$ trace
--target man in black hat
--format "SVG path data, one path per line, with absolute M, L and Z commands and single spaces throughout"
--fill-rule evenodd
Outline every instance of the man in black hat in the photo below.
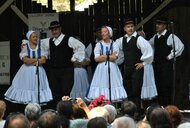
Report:
M 184 46 L 180 39 L 178 37 L 167 30 L 168 24 L 168 19 L 165 17 L 158 17 L 156 20 L 156 25 L 155 23 L 156 29 L 156 33 L 149 41 L 152 46 L 153 46 L 154 52 L 154 60 L 153 64 L 155 75 L 155 80 L 158 92 L 158 101 L 160 105 L 165 106 L 171 104 L 172 91 L 173 79 L 173 65 L 172 61 L 174 56 L 173 52 L 174 50 L 174 46 L 173 42 L 174 41 L 175 45 L 175 55 L 176 57 L 181 55 L 184 48 Z M 172 35 L 173 35 L 174 39 L 173 41 Z
M 56 105 L 57 101 L 61 100 L 62 96 L 69 96 L 73 86 L 74 80 L 74 66 L 75 62 L 79 62 L 83 60 L 85 57 L 85 46 L 78 40 L 73 37 L 69 37 L 68 35 L 64 35 L 61 31 L 62 30 L 61 27 L 60 23 L 57 21 L 53 21 L 52 23 L 51 21 L 49 28 L 51 31 L 53 38 L 50 38 L 49 42 L 50 58 L 50 74 L 49 76 L 50 86 L 52 90 L 54 101 L 54 106 Z
M 122 50 L 124 53 L 124 75 L 123 73 L 124 86 L 126 90 L 128 97 L 128 99 L 132 101 L 137 105 L 139 111 L 140 109 L 140 104 L 141 92 L 143 80 L 143 70 L 144 65 L 149 64 L 147 63 L 152 63 L 153 57 L 153 51 L 150 44 L 141 36 L 139 36 L 135 30 L 135 23 L 133 19 L 131 18 L 127 18 L 124 22 L 124 30 L 126 34 L 122 37 L 121 37 L 115 41 L 118 45 L 120 50 Z

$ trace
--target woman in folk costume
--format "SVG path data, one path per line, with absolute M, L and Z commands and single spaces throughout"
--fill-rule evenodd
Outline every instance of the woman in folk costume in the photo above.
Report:
M 117 59 L 118 55 L 119 49 L 115 43 L 112 42 L 114 41 L 110 39 L 112 36 L 112 30 L 111 28 L 107 26 L 103 26 L 101 29 L 101 32 L 102 40 L 96 44 L 94 51 L 95 57 L 95 61 L 98 62 L 99 62 L 97 66 L 91 83 L 87 96 L 87 98 L 92 100 L 101 95 L 103 95 L 105 96 L 105 100 L 110 100 L 110 90 L 109 86 L 111 86 L 111 100 L 112 102 L 116 102 L 121 100 L 127 98 L 127 95 L 125 90 L 123 86 L 122 77 L 119 69 L 115 61 Z M 108 62 L 109 64 L 110 62 L 110 73 L 108 73 Z M 107 59 L 109 56 L 109 63 Z M 110 77 L 110 81 L 109 83 L 109 79 Z
M 42 66 L 46 61 L 47 55 L 47 51 L 45 51 L 41 48 L 40 43 L 36 43 L 38 42 L 37 35 L 35 31 L 28 31 L 26 35 L 28 41 L 24 43 L 26 44 L 22 44 L 23 46 L 21 51 L 19 55 L 21 60 L 23 61 L 23 64 L 18 71 L 14 78 L 12 82 L 12 84 L 8 89 L 5 94 L 5 99 L 11 102 L 16 103 L 22 104 L 35 103 L 44 103 L 48 102 L 52 100 L 52 94 L 50 89 L 49 86 L 48 80 L 44 69 Z
M 83 99 L 85 98 L 86 94 L 87 91 L 89 87 L 89 83 L 88 74 L 85 68 L 86 67 L 90 64 L 90 57 L 87 53 L 87 47 L 85 50 L 86 56 L 85 54 L 85 58 L 81 56 L 82 57 L 78 56 L 78 61 L 77 59 L 74 63 L 74 82 L 73 87 L 71 91 L 70 96 L 73 99 L 75 99 L 79 97 Z

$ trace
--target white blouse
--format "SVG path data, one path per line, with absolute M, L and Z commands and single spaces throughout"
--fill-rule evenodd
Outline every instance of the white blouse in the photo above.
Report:
M 142 55 L 140 59 L 142 62 L 143 60 L 143 65 L 152 63 L 153 59 L 153 50 L 151 46 L 148 41 L 143 38 L 144 37 L 139 36 L 137 40 L 137 48 L 141 50 Z M 123 44 L 122 46 L 123 41 L 123 37 L 121 37 L 114 42 L 118 45 L 119 49 L 119 50 L 123 51 Z M 130 36 L 127 35 L 127 34 L 123 36 L 127 37 L 127 43 L 129 42 L 132 37 L 136 37 L 137 36 L 137 32 L 135 32 Z
M 84 44 L 75 38 L 74 37 L 70 37 L 68 41 L 68 46 L 73 49 L 73 53 L 74 53 L 71 59 L 73 61 L 83 61 L 85 57 L 85 48 Z M 49 39 L 51 38 L 45 38 L 47 39 L 42 39 L 41 41 L 42 45 L 44 48 L 45 49 L 49 51 Z M 60 44 L 63 39 L 65 35 L 63 34 L 62 34 L 57 38 L 53 38 L 53 40 L 56 46 Z
M 184 45 L 178 37 L 177 37 L 174 33 L 172 38 L 172 34 L 170 34 L 167 40 L 167 45 L 172 47 L 172 49 L 169 55 L 168 54 L 168 59 L 172 59 L 174 56 L 173 57 L 174 53 L 173 55 L 174 48 L 173 50 L 174 47 L 173 47 L 175 43 L 175 53 L 176 57 L 180 56 L 182 53 L 184 49 Z M 153 36 L 149 41 L 149 42 L 152 46 L 154 50 L 154 44 L 155 36 L 157 35 L 159 39 L 161 35 L 165 35 L 167 31 L 166 29 L 160 34 L 158 33 Z M 174 38 L 174 44 L 173 41 L 173 36 Z

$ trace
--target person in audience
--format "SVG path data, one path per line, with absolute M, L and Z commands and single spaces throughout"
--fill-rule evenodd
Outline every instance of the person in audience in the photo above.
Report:
M 84 110 L 83 111 L 85 112 L 85 117 L 86 115 L 88 119 L 89 117 L 90 119 L 90 111 L 88 107 L 84 101 L 83 102 L 82 98 L 79 97 L 75 99 L 72 99 L 68 96 L 63 96 L 62 99 L 62 101 L 69 101 L 73 104 L 71 105 L 75 105 L 73 106 L 77 108 L 76 109 L 83 109 L 81 110 L 80 111 Z M 77 117 L 81 117 L 84 113 L 82 112 L 81 112 L 78 116 L 76 112 L 75 115 Z M 73 115 L 73 110 L 74 110 L 72 107 L 72 113 Z
M 153 110 L 157 108 L 161 108 L 161 106 L 159 104 L 155 103 L 150 106 L 148 107 L 147 108 L 145 112 L 145 116 L 143 120 L 144 121 L 148 121 L 149 123 L 150 119 L 150 116 Z
M 151 128 L 172 128 L 172 125 L 170 117 L 168 111 L 163 108 L 155 108 L 150 114 L 150 120 L 149 122 L 151 126 Z
M 90 119 L 87 125 L 87 128 L 108 128 L 107 125 L 107 120 L 106 122 L 105 118 L 101 117 L 97 117 Z
M 185 123 L 181 123 L 177 128 L 190 128 L 190 122 L 183 122 Z
M 123 116 L 123 117 L 116 118 L 112 124 L 112 128 L 136 128 L 136 124 L 134 120 L 130 117 Z
M 37 128 L 38 127 L 37 122 L 39 117 L 41 113 L 41 106 L 39 104 L 35 103 L 29 103 L 25 108 L 25 109 L 24 111 L 25 115 L 30 122 L 30 128 Z
M 87 123 L 88 125 L 89 120 L 83 119 L 75 119 L 70 121 L 70 125 L 69 128 L 87 128 Z
M 62 101 L 59 101 L 56 107 L 56 110 L 59 115 L 60 116 L 64 116 L 68 119 L 72 119 L 73 110 L 72 107 L 72 102 L 68 100 L 66 101 L 60 100 Z
M 26 116 L 23 115 L 25 114 L 19 113 L 11 113 L 7 116 L 6 121 L 4 127 L 5 128 L 30 128 L 30 123 L 28 119 L 27 120 Z
M 4 95 L 5 95 L 5 99 L 11 102 L 20 104 L 37 103 L 46 103 L 52 100 L 53 99 L 51 91 L 49 87 L 49 85 L 45 70 L 42 66 L 46 61 L 47 55 L 47 51 L 44 51 L 41 47 L 40 43 L 38 43 L 38 39 L 37 34 L 34 30 L 29 30 L 26 35 L 26 36 L 28 40 L 24 45 L 21 52 L 20 53 L 20 58 L 23 62 L 23 64 L 18 71 L 14 78 L 12 82 L 12 84 L 8 89 Z
M 109 112 L 106 110 L 107 109 L 102 106 L 97 106 L 99 107 L 95 107 L 90 110 L 90 119 L 97 117 L 102 117 L 106 120 L 107 124 L 107 128 L 111 127 L 111 124 L 107 121 L 109 121 Z
M 39 128 L 62 128 L 61 119 L 58 115 L 57 113 L 51 111 L 47 111 L 43 113 L 42 113 L 40 117 L 39 118 L 38 122 Z
M 97 106 L 99 107 L 95 107 L 90 110 L 90 119 L 97 117 L 101 117 L 105 118 L 105 119 L 108 123 L 109 114 L 107 110 L 105 110 L 107 109 L 101 106 Z
M 177 128 L 177 126 L 181 123 L 182 119 L 182 115 L 177 106 L 173 105 L 169 105 L 165 107 L 165 108 L 168 112 L 169 113 L 172 124 L 172 128 Z
M 117 115 L 117 111 L 115 107 L 113 105 L 107 104 L 103 106 L 108 112 L 109 113 L 108 122 L 110 124 L 114 121 Z
M 136 128 L 151 128 L 151 127 L 148 121 L 139 121 L 138 123 L 137 121 Z
M 135 103 L 131 101 L 124 101 L 121 106 L 121 111 L 124 116 L 133 118 L 134 120 L 135 118 L 135 116 L 137 112 L 137 107 Z
M 5 122 L 4 118 L 3 120 L 4 116 L 6 109 L 6 103 L 2 100 L 0 100 L 0 128 L 3 128 L 5 123 Z

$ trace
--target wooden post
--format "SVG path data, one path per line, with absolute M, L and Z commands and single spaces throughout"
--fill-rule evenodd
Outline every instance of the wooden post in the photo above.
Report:
M 70 0 L 70 11 L 73 13 L 75 10 L 75 0 Z

